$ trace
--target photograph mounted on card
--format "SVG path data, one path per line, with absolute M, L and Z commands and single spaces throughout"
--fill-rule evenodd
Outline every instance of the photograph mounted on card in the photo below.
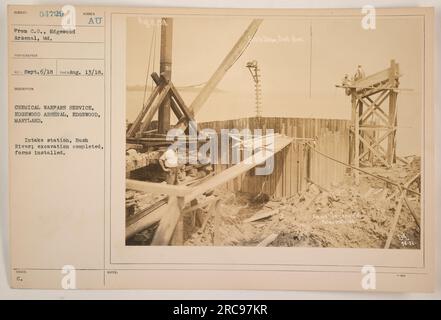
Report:
M 13 270 L 57 270 L 66 265 L 100 274 L 99 279 L 85 281 L 86 285 L 115 288 L 274 289 L 425 291 L 433 287 L 434 238 L 433 182 L 433 10 L 429 8 L 384 9 L 368 6 L 357 9 L 310 10 L 306 9 L 188 9 L 89 7 L 75 7 L 76 27 L 70 31 L 58 25 L 62 17 L 43 18 L 48 7 L 10 7 L 10 116 L 12 227 Z M 50 194 L 59 197 L 67 193 L 76 195 L 64 207 L 51 203 Z M 32 207 L 18 201 L 23 189 L 35 197 L 37 204 Z M 44 262 L 43 258 L 58 252 L 60 241 L 66 245 L 61 255 Z M 60 152 L 60 156 L 36 156 L 39 150 Z M 26 255 L 33 240 L 40 257 Z M 65 176 L 58 171 L 75 163 L 77 168 Z M 16 38 L 37 28 L 41 31 L 28 39 Z M 43 124 L 19 124 L 25 117 Z M 46 141 L 51 136 L 63 139 L 58 143 Z M 43 142 L 26 142 L 32 136 L 40 138 Z M 29 187 L 31 181 L 39 187 L 39 192 Z M 53 172 L 51 181 L 41 178 Z M 165 285 L 163 276 L 174 280 Z M 31 217 L 32 226 L 22 222 Z M 89 156 L 93 161 L 81 162 Z

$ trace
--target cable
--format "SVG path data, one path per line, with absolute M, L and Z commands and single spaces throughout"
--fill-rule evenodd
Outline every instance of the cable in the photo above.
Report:
M 206 84 L 208 82 L 206 81 L 204 82 L 195 84 L 187 85 L 178 85 L 175 87 L 183 89 L 187 88 L 191 88 L 200 87 Z
M 150 72 L 150 68 L 152 53 L 152 49 L 153 49 L 156 37 L 156 28 L 154 28 L 152 34 L 152 38 L 149 50 L 149 54 L 147 70 L 145 82 L 144 92 L 143 97 L 142 104 L 143 106 L 145 102 L 147 89 L 149 76 Z
M 359 168 L 336 159 L 319 151 L 308 142 L 306 142 L 306 145 L 311 149 L 321 155 L 329 159 L 345 166 L 364 173 L 368 175 L 388 183 L 396 186 L 400 189 L 402 189 L 415 194 L 419 196 L 421 196 L 421 194 L 416 191 L 413 190 L 403 186 L 402 184 L 395 182 L 381 176 L 375 175 L 367 171 L 363 170 Z
M 156 69 L 155 68 L 156 57 L 157 47 L 157 31 L 158 27 L 159 26 L 155 25 L 154 36 L 154 48 L 153 55 L 152 66 L 152 70 Z M 153 93 L 154 82 L 152 79 L 151 84 L 151 90 Z

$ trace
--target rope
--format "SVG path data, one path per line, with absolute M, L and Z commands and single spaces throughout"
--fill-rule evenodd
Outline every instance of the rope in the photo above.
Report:
M 155 25 L 154 36 L 154 49 L 153 54 L 152 69 L 154 70 L 156 60 L 157 44 L 157 29 L 160 27 L 156 26 Z M 151 91 L 153 91 L 154 83 L 153 79 L 151 82 Z
M 408 188 L 399 183 L 393 181 L 381 176 L 376 175 L 344 162 L 327 155 L 322 152 L 318 150 L 308 142 L 306 142 L 306 145 L 311 149 L 324 157 L 350 168 L 361 172 L 365 174 L 383 181 L 396 186 L 397 187 L 401 190 L 405 190 L 409 192 L 413 193 L 419 196 L 421 196 L 422 195 L 418 192 Z
M 155 27 L 152 34 L 152 38 L 149 50 L 149 54 L 148 63 L 147 69 L 145 82 L 144 93 L 142 103 L 143 106 L 145 102 L 147 89 L 148 85 L 148 81 L 150 73 L 150 68 L 152 53 L 154 47 L 157 47 L 155 46 L 156 34 L 156 29 Z M 152 85 L 153 87 L 153 82 Z
M 185 89 L 186 88 L 193 88 L 200 87 L 206 84 L 208 82 L 206 81 L 204 82 L 195 84 L 185 85 L 178 85 L 177 88 Z

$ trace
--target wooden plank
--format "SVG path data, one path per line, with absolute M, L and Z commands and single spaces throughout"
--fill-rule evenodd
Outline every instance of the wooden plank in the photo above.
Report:
M 277 163 L 276 172 L 276 193 L 275 193 L 277 197 L 282 197 L 283 195 L 282 189 L 283 181 L 283 168 L 285 164 L 284 160 L 284 156 L 283 152 L 280 152 L 276 154 L 276 165 Z
M 279 152 L 277 155 L 278 159 L 277 178 L 276 176 L 275 183 L 275 189 L 277 197 L 279 198 L 283 197 L 282 191 L 283 175 L 284 158 L 282 152 Z
M 283 170 L 283 177 L 282 182 L 283 180 L 282 193 L 285 198 L 286 197 L 288 196 L 287 189 L 287 174 L 288 154 L 288 149 L 290 148 L 286 148 L 282 150 L 283 154 L 284 161 Z M 287 135 L 287 120 L 286 118 L 282 120 L 282 134 Z
M 381 84 L 382 82 L 389 81 L 389 76 L 390 72 L 389 68 L 386 69 L 378 72 L 371 75 L 365 77 L 357 81 L 356 81 L 352 84 L 354 87 L 358 87 L 365 88 L 372 87 L 375 85 Z
M 386 239 L 385 249 L 389 249 L 394 234 L 402 209 L 403 202 L 406 195 L 406 191 L 405 190 L 401 190 L 401 195 L 395 210 L 394 218 L 393 219 L 391 228 L 388 234 L 387 241 Z
M 287 149 L 289 148 L 284 148 L 281 152 L 283 160 L 283 165 L 281 169 L 281 189 L 282 197 L 286 197 L 286 173 L 287 155 Z
M 354 141 L 355 145 L 354 148 L 354 152 L 355 156 L 353 165 L 357 168 L 359 168 L 359 146 L 360 142 L 359 119 L 359 114 L 358 109 L 361 103 L 362 102 L 360 102 L 354 98 L 353 97 L 354 102 L 353 103 L 353 108 L 355 108 L 354 115 L 355 116 L 354 121 Z M 357 169 L 354 174 L 355 176 L 355 182 L 358 186 L 359 182 L 359 173 Z
M 368 143 L 365 139 L 360 136 L 359 139 L 370 151 L 374 153 L 377 157 L 386 167 L 390 167 L 391 165 L 386 161 L 384 156 L 381 154 Z
M 258 29 L 263 20 L 261 19 L 254 19 L 239 39 L 231 50 L 223 60 L 219 66 L 207 82 L 196 98 L 194 100 L 190 106 L 190 110 L 195 114 L 200 110 L 212 92 L 216 87 L 230 68 L 237 60 L 247 47 L 250 41 Z
M 189 207 L 184 208 L 182 213 L 185 214 L 189 213 L 198 209 L 201 209 L 212 204 L 215 201 L 219 199 L 215 196 L 210 196 L 208 197 L 207 197 L 198 203 Z
M 390 130 L 392 129 L 385 128 L 388 129 L 388 132 L 384 133 L 381 137 L 376 140 L 374 144 L 371 145 L 372 148 L 374 148 L 381 145 L 379 144 L 388 137 L 390 136 L 391 132 L 395 131 L 395 129 Z M 370 150 L 366 150 L 361 156 L 360 154 L 360 159 L 362 158 L 369 153 Z
M 170 89 L 170 85 L 166 85 L 163 89 L 158 97 L 158 98 L 151 106 L 147 111 L 146 113 L 144 122 L 141 125 L 139 131 L 141 133 L 147 129 L 157 111 L 164 101 L 168 94 Z
M 184 200 L 182 197 L 170 196 L 169 201 L 166 207 L 166 214 L 164 214 L 161 220 L 153 238 L 151 245 L 167 245 L 169 244 L 179 220 L 181 216 L 181 212 L 184 205 Z
M 292 173 L 293 163 L 294 151 L 295 153 L 294 147 L 295 143 L 291 143 L 287 149 L 288 151 L 288 157 L 286 174 L 287 186 L 287 197 L 289 197 L 293 194 L 292 191 L 292 183 L 293 177 Z M 289 136 L 293 138 L 293 128 L 292 123 L 289 123 L 287 130 Z
M 409 202 L 406 196 L 404 197 L 404 201 L 409 210 L 415 221 L 418 227 L 420 228 L 420 223 L 421 225 L 420 218 L 416 213 L 414 209 Z
M 329 159 L 323 159 L 320 161 L 322 161 L 320 165 L 319 178 L 317 182 L 320 184 L 326 184 L 326 181 L 327 175 L 325 175 L 328 169 L 329 163 Z M 328 134 L 328 128 L 325 129 L 327 130 L 323 132 L 320 142 L 320 149 L 323 153 L 328 155 L 328 138 L 327 140 Z
M 147 215 L 148 215 L 160 207 L 168 203 L 168 199 L 169 198 L 165 197 L 164 198 L 160 200 L 148 207 L 135 213 L 131 216 L 130 217 L 126 217 L 126 226 L 128 226 L 136 222 L 141 219 Z M 151 194 L 146 194 L 144 195 L 151 198 Z
M 167 205 L 162 205 L 162 206 L 153 211 L 152 212 L 126 227 L 126 236 L 125 234 L 126 239 L 127 239 L 133 236 L 137 233 L 147 228 L 156 223 L 158 223 L 167 211 Z
M 216 201 L 210 209 L 211 212 L 208 214 L 214 216 L 213 225 L 213 246 L 217 246 L 221 245 L 220 238 L 219 229 L 221 222 L 221 212 L 220 208 L 221 204 L 220 201 Z
M 389 102 L 389 126 L 392 127 L 396 127 L 397 121 L 397 108 L 396 104 L 397 94 L 393 92 L 390 93 Z M 395 137 L 396 133 L 394 130 L 394 132 L 390 134 L 388 138 L 387 151 L 387 161 L 390 165 L 391 164 L 395 162 L 395 152 L 396 142 Z
M 380 106 L 385 100 L 389 96 L 390 90 L 385 90 L 373 100 L 369 97 L 365 97 L 365 99 L 369 101 L 369 103 L 366 103 L 367 108 L 368 108 L 363 114 L 360 121 L 363 123 L 375 110 L 376 108 L 380 107 Z
M 174 196 L 183 197 L 191 192 L 191 188 L 185 186 L 181 186 L 171 185 L 163 183 L 158 183 L 141 181 L 130 179 L 126 179 L 126 189 L 134 190 L 136 191 L 153 193 L 158 194 L 166 194 L 170 196 Z
M 302 119 L 299 123 L 299 131 L 298 129 L 299 138 L 301 138 L 300 142 L 298 144 L 298 150 L 296 154 L 299 168 L 298 173 L 298 183 L 301 189 L 303 189 L 307 185 L 304 180 L 305 166 L 304 159 L 305 161 L 304 152 L 304 146 L 305 130 L 305 126 L 307 122 L 307 119 Z
M 273 242 L 275 241 L 278 236 L 278 234 L 277 233 L 273 233 L 268 236 L 257 245 L 259 247 L 265 247 L 269 245 Z
M 183 115 L 176 102 L 172 99 L 171 100 L 171 108 L 175 115 L 179 122 L 182 119 Z M 161 83 L 165 83 L 165 79 L 160 77 L 156 72 L 152 72 L 151 76 L 156 85 L 160 85 Z
M 401 214 L 403 202 L 407 204 L 410 211 L 415 220 L 419 227 L 419 225 L 420 221 L 408 203 L 406 198 L 407 194 L 407 192 L 413 192 L 412 190 L 408 189 L 413 182 L 420 176 L 420 173 L 418 173 L 410 179 L 405 182 L 404 187 L 399 186 L 401 194 L 400 197 L 399 201 L 396 207 L 396 211 L 392 222 L 392 226 L 387 239 L 385 246 L 386 249 L 390 247 L 390 244 L 392 240 L 396 229 L 400 214 Z
M 249 218 L 244 220 L 245 223 L 252 222 L 268 218 L 279 213 L 279 209 L 276 209 L 272 210 L 260 212 L 259 212 L 255 214 Z
M 150 108 L 156 97 L 163 88 L 163 86 L 157 86 L 152 93 L 146 103 L 143 107 L 141 111 L 138 115 L 134 122 L 127 132 L 127 137 L 133 137 L 137 133 L 140 126 L 146 114 Z
M 179 246 L 184 244 L 184 224 L 182 211 L 179 215 L 179 216 L 170 240 L 169 243 L 172 246 Z
M 339 139 L 339 135 L 337 130 L 337 128 L 332 137 L 333 155 L 334 157 L 338 159 L 339 155 L 338 151 Z M 333 161 L 333 172 L 334 178 L 332 182 L 331 180 L 331 183 L 336 182 L 338 182 L 339 178 L 339 168 L 342 166 Z
M 177 90 L 172 83 L 169 83 L 172 94 L 174 98 L 175 98 L 178 105 L 181 109 L 184 114 L 190 121 L 194 121 L 194 118 L 193 113 L 186 105 L 183 99 Z
M 264 152 L 263 150 L 253 155 L 257 156 L 258 162 L 253 156 L 227 169 L 210 179 L 203 183 L 193 188 L 190 194 L 186 195 L 186 201 L 188 201 L 207 191 L 211 190 L 223 184 L 248 171 L 258 165 L 263 163 L 271 156 L 270 152 Z M 290 143 L 293 140 L 287 137 L 275 136 L 274 154 L 278 152 Z
M 270 186 L 269 195 L 273 197 L 276 193 L 277 188 L 278 172 L 279 166 L 277 160 L 280 159 L 280 153 L 276 153 L 274 156 L 274 166 L 273 171 L 269 177 L 270 181 Z M 270 128 L 274 129 L 274 133 L 278 131 L 275 131 L 276 121 L 275 123 L 275 118 L 273 117 L 270 122 Z

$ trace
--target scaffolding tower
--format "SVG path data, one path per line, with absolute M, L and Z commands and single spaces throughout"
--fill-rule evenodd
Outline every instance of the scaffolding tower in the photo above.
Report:
M 397 161 L 396 148 L 397 116 L 397 99 L 399 83 L 399 65 L 392 59 L 389 68 L 365 77 L 360 65 L 355 76 L 350 80 L 346 74 L 342 84 L 336 86 L 345 89 L 347 95 L 351 96 L 352 108 L 352 123 L 350 133 L 350 149 L 349 162 L 356 167 L 380 165 L 390 167 Z

